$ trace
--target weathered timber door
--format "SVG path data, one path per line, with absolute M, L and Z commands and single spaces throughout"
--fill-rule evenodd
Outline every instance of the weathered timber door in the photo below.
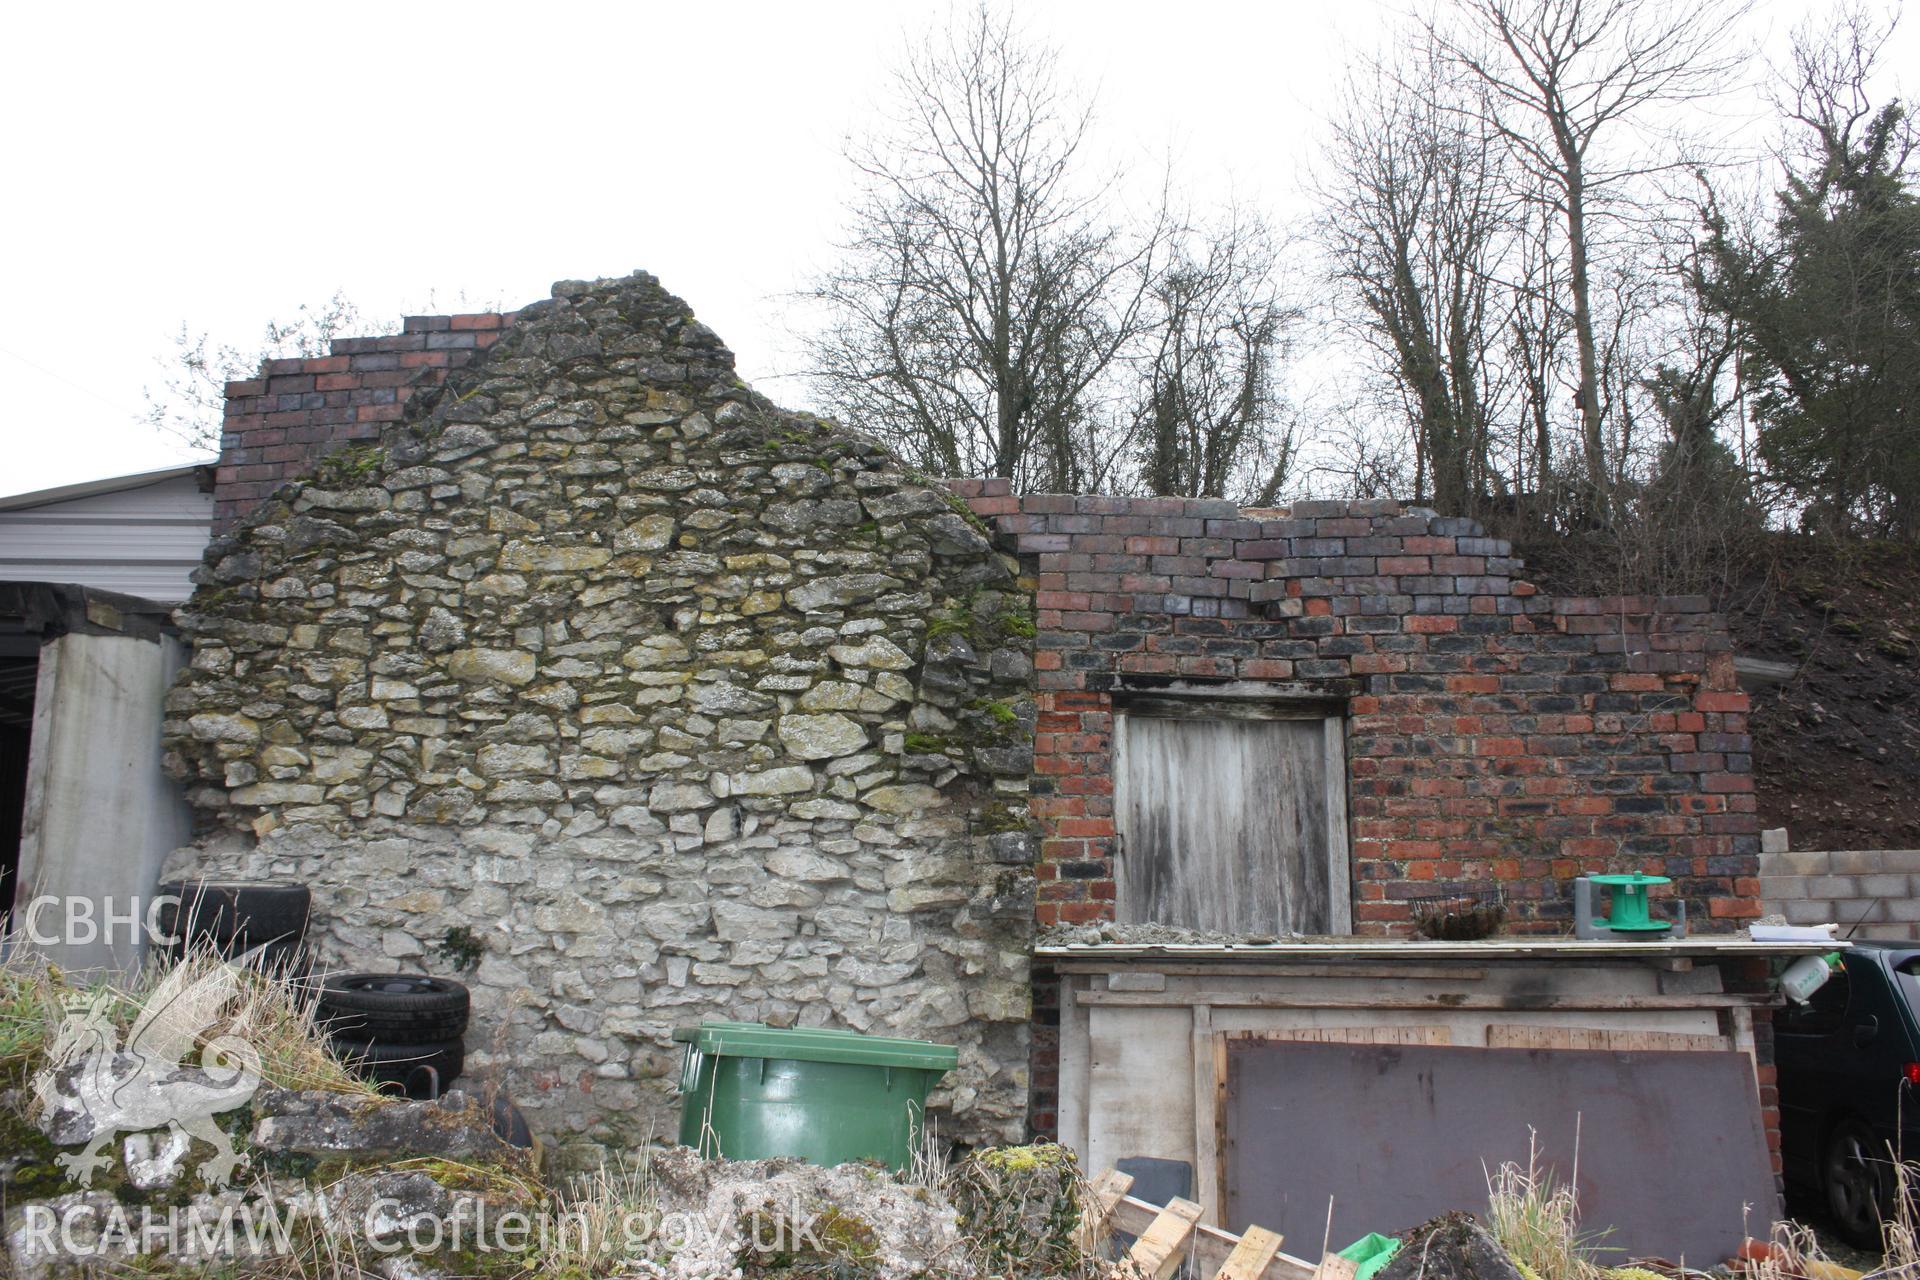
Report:
M 1117 915 L 1121 922 L 1149 922 L 1241 934 L 1349 932 L 1351 928 L 1343 734 L 1338 717 L 1290 715 L 1269 708 L 1149 703 L 1130 707 L 1115 717 L 1116 815 L 1121 840 L 1116 869 Z

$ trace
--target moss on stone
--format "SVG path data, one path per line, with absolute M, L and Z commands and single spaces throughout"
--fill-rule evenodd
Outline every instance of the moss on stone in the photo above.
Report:
M 323 485 L 331 485 L 362 480 L 378 471 L 387 458 L 385 449 L 378 445 L 369 443 L 351 445 L 326 454 L 315 463 L 311 475 L 312 480 Z
M 1085 1261 L 1076 1240 L 1080 1219 L 1081 1180 L 1077 1159 L 1070 1150 L 1054 1143 L 986 1149 L 973 1154 L 948 1176 L 946 1189 L 959 1214 L 975 1260 L 983 1273 L 1007 1277 L 1054 1277 L 1075 1275 Z
M 1004 636 L 1031 639 L 1037 636 L 1037 626 L 1031 619 L 1019 614 L 1009 612 L 999 615 L 994 622 Z
M 1009 1172 L 1029 1173 L 1041 1169 L 1061 1169 L 1077 1173 L 1077 1158 L 1071 1150 L 1059 1144 L 1044 1143 L 1019 1146 L 991 1148 L 974 1157 L 984 1166 Z
M 819 1211 L 809 1222 L 789 1223 L 784 1210 L 773 1206 L 741 1216 L 736 1225 L 739 1238 L 748 1244 L 737 1257 L 741 1277 L 802 1276 L 831 1276 L 838 1280 L 873 1275 L 879 1253 L 878 1236 L 872 1225 L 836 1206 Z
M 1003 801 L 994 799 L 984 802 L 979 811 L 976 826 L 982 833 L 995 834 L 1027 830 L 1032 825 L 1025 815 L 1017 814 Z
M 930 640 L 953 634 L 967 635 L 971 629 L 968 619 L 950 614 L 933 618 L 927 625 L 927 636 Z
M 1020 722 L 1017 713 L 1009 702 L 1002 700 L 987 700 L 982 704 L 980 709 L 997 724 L 1010 726 Z

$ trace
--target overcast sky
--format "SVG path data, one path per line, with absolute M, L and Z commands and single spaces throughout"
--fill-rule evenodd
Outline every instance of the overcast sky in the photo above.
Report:
M 15 6 L 0 46 L 0 247 L 0 495 L 172 465 L 195 456 L 139 421 L 143 386 L 158 386 L 181 323 L 246 348 L 269 320 L 342 290 L 370 316 L 544 297 L 553 279 L 652 270 L 736 349 L 744 375 L 778 400 L 805 405 L 792 373 L 784 296 L 826 260 L 848 188 L 841 139 L 873 125 L 888 64 L 909 34 L 946 19 L 943 3 L 354 4 Z M 1300 177 L 1326 96 L 1351 52 L 1371 49 L 1404 7 L 1400 0 L 1143 3 L 1056 0 L 1020 6 L 1030 28 L 1063 47 L 1067 68 L 1099 85 L 1101 137 L 1121 156 L 1147 166 L 1172 147 L 1190 194 L 1233 193 L 1282 219 L 1301 210 Z M 1776 55 L 1801 16 L 1829 12 L 1829 0 L 1758 0 L 1750 39 Z M 1920 39 L 1901 31 L 1887 64 L 1920 66 Z M 1758 118 L 1751 93 L 1729 110 Z

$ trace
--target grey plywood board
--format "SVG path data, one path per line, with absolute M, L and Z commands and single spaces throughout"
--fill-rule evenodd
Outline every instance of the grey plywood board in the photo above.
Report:
M 1529 1159 L 1530 1138 L 1563 1183 L 1572 1173 L 1578 1122 L 1578 1189 L 1584 1231 L 1603 1232 L 1612 1257 L 1656 1254 L 1705 1268 L 1733 1254 L 1752 1223 L 1772 1221 L 1775 1193 L 1750 1059 L 1740 1053 L 1607 1052 L 1332 1044 L 1229 1040 L 1223 1120 L 1227 1229 L 1258 1223 L 1296 1239 L 1321 1239 L 1332 1197 L 1334 1248 L 1372 1231 L 1397 1232 L 1448 1210 L 1486 1211 L 1486 1170 Z
M 1125 715 L 1116 794 L 1122 845 L 1118 871 L 1117 910 L 1123 922 L 1149 921 L 1240 934 L 1325 932 L 1331 927 L 1327 736 L 1323 720 L 1173 717 Z

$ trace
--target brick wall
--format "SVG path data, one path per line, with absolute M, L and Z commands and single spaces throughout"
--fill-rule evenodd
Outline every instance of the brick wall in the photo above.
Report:
M 267 360 L 256 378 L 227 383 L 221 454 L 215 481 L 214 530 L 221 533 L 283 484 L 305 473 L 319 457 L 351 442 L 376 439 L 383 424 L 400 419 L 406 401 L 416 389 L 439 385 L 449 369 L 458 367 L 496 340 L 513 315 L 481 314 L 406 317 L 400 335 L 334 340 L 328 356 Z
M 1502 888 L 1517 928 L 1560 932 L 1570 919 L 1570 880 L 1580 873 L 1637 869 L 1669 875 L 1703 927 L 1728 927 L 1759 914 L 1758 845 L 1745 694 L 1737 686 L 1725 622 L 1700 598 L 1551 599 L 1520 578 L 1524 566 L 1476 524 L 1389 502 L 1304 502 L 1287 511 L 1243 512 L 1229 501 L 1010 494 L 1003 481 L 960 481 L 956 491 L 1032 564 L 1037 583 L 1035 813 L 1042 824 L 1041 923 L 1111 919 L 1114 907 L 1111 731 L 1115 693 L 1181 682 L 1264 681 L 1343 702 L 1348 711 L 1348 764 L 1356 931 L 1407 932 L 1415 902 L 1440 892 Z

